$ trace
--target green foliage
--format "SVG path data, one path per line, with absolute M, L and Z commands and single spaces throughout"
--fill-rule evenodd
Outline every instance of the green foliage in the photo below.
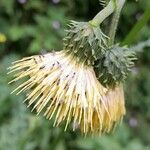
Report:
M 150 29 L 149 23 L 145 24 L 145 25 L 140 32 L 138 31 L 136 40 L 137 46 L 131 47 L 133 50 L 141 51 L 138 56 L 140 61 L 138 61 L 135 68 L 133 68 L 132 72 L 125 85 L 126 102 L 127 114 L 123 122 L 111 135 L 107 135 L 100 137 L 87 137 L 85 138 L 77 132 L 73 132 L 69 129 L 65 133 L 63 127 L 53 128 L 52 123 L 41 116 L 36 116 L 33 112 L 31 113 L 29 108 L 27 109 L 25 104 L 22 103 L 24 99 L 24 95 L 17 96 L 8 94 L 19 84 L 17 83 L 10 85 L 6 84 L 11 80 L 11 76 L 7 75 L 7 69 L 11 62 L 24 56 L 30 55 L 33 53 L 40 53 L 41 49 L 45 49 L 49 51 L 54 49 L 58 50 L 62 48 L 62 42 L 61 40 L 64 35 L 64 28 L 68 18 L 74 19 L 90 20 L 97 12 L 100 8 L 99 1 L 87 0 L 86 2 L 82 0 L 77 0 L 73 1 L 69 0 L 63 0 L 56 4 L 48 0 L 0 0 L 0 33 L 6 34 L 7 41 L 4 43 L 0 43 L 0 121 L 0 150 L 61 150 L 122 150 L 150 150 L 150 136 L 149 132 L 150 128 L 150 108 L 149 110 L 150 102 L 150 56 L 148 39 L 150 36 L 149 27 Z M 142 15 L 145 10 L 149 8 L 150 4 L 150 0 L 140 0 L 138 1 L 132 0 L 127 2 L 124 8 L 119 27 L 117 37 L 118 40 L 124 41 L 124 38 Z M 138 41 L 144 41 L 147 40 L 145 43 L 138 43 Z
M 132 44 L 130 43 L 134 42 L 136 36 L 139 32 L 145 25 L 150 19 L 150 6 L 148 9 L 147 7 L 147 11 L 146 9 L 143 15 L 139 21 L 135 24 L 133 28 L 126 37 L 123 43 L 124 44 Z
M 62 45 L 62 41 L 61 43 L 60 41 L 58 45 L 57 39 L 61 39 L 62 38 L 64 34 L 64 29 L 63 31 L 65 21 L 64 17 L 67 10 L 62 6 L 62 7 L 57 6 L 57 8 L 49 2 L 44 2 L 40 0 L 34 1 L 34 2 L 30 0 L 24 2 L 26 3 L 22 4 L 13 0 L 8 1 L 10 2 L 2 1 L 0 3 L 1 3 L 0 8 L 1 12 L 0 27 L 1 25 L 0 32 L 1 32 L 5 33 L 9 42 L 8 43 L 7 47 L 8 49 L 12 49 L 16 51 L 20 51 L 30 53 L 36 53 L 40 51 L 42 49 L 46 49 L 49 51 L 53 49 L 53 48 L 60 49 Z

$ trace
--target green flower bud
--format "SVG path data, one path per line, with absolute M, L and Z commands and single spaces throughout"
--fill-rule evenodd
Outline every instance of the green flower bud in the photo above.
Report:
M 134 62 L 132 62 L 136 59 L 135 57 L 135 53 L 126 47 L 120 47 L 119 45 L 115 45 L 111 47 L 105 52 L 105 54 L 100 57 L 98 61 L 95 62 L 95 70 L 97 77 L 101 83 L 105 86 L 109 86 L 113 87 L 120 83 L 121 82 L 123 82 L 126 78 L 128 74 L 131 70 L 131 69 L 134 65 Z
M 107 42 L 108 38 L 101 30 L 99 27 L 95 27 L 93 26 L 88 22 L 79 22 L 71 21 L 71 23 L 69 25 L 69 29 L 65 31 L 68 33 L 64 39 L 64 50 L 66 50 L 68 54 L 72 53 L 74 56 L 78 57 L 78 61 L 81 62 L 85 62 L 86 65 L 93 65 L 94 63 L 101 54 L 104 53 L 105 50 L 107 46 Z

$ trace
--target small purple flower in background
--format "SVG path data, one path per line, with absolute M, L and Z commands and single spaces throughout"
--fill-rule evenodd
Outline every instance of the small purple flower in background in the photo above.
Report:
M 61 1 L 59 0 L 53 0 L 51 1 L 55 4 L 57 4 Z
M 60 22 L 56 20 L 57 21 L 53 21 L 52 23 L 52 27 L 57 30 L 60 29 Z
M 132 117 L 129 119 L 129 125 L 134 128 L 135 127 L 138 125 L 138 122 L 136 118 Z
M 17 1 L 21 4 L 24 4 L 28 1 L 26 0 L 19 0 Z

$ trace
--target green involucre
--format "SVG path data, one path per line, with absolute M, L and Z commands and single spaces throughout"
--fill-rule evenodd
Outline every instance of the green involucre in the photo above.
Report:
M 85 62 L 86 65 L 94 65 L 94 61 L 95 61 L 104 53 L 107 46 L 107 42 L 108 38 L 101 30 L 100 27 L 96 27 L 92 26 L 89 22 L 79 22 L 71 21 L 71 23 L 69 25 L 69 29 L 65 31 L 68 33 L 64 39 L 64 50 L 68 51 L 67 52 L 67 53 L 71 53 L 75 56 L 77 57 L 79 62 Z
M 130 72 L 132 67 L 134 66 L 134 62 L 132 62 L 136 59 L 135 54 L 135 52 L 131 51 L 131 50 L 124 46 L 125 47 L 121 47 L 118 45 L 114 45 L 108 49 L 105 53 L 105 54 L 100 57 L 95 63 L 95 67 L 94 67 L 96 74 L 97 77 L 102 84 L 107 87 L 108 86 L 114 87 L 115 86 L 121 82 L 123 82 L 126 78 L 127 77 L 129 72 Z

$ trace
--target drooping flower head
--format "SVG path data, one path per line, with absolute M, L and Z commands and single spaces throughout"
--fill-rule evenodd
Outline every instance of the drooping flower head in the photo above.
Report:
M 109 132 L 114 126 L 123 116 L 125 114 L 124 99 L 123 88 L 121 84 L 117 84 L 117 86 L 111 87 L 106 87 L 103 83 L 98 80 L 98 76 L 96 75 L 92 65 L 99 58 L 99 54 L 104 55 L 107 38 L 101 31 L 100 29 L 92 27 L 87 23 L 79 23 L 73 22 L 69 32 L 68 33 L 64 43 L 64 50 L 57 52 L 50 53 L 43 55 L 38 55 L 24 58 L 13 63 L 12 67 L 10 67 L 10 73 L 15 72 L 15 78 L 10 83 L 21 79 L 25 77 L 28 77 L 26 81 L 16 88 L 12 93 L 15 92 L 18 94 L 24 91 L 27 91 L 27 97 L 25 101 L 27 101 L 29 106 L 33 106 L 32 110 L 36 110 L 37 114 L 43 112 L 45 117 L 49 119 L 55 118 L 54 125 L 57 126 L 61 123 L 65 121 L 65 131 L 70 123 L 74 124 L 73 125 L 73 131 L 78 127 L 84 134 L 91 133 L 102 133 Z

